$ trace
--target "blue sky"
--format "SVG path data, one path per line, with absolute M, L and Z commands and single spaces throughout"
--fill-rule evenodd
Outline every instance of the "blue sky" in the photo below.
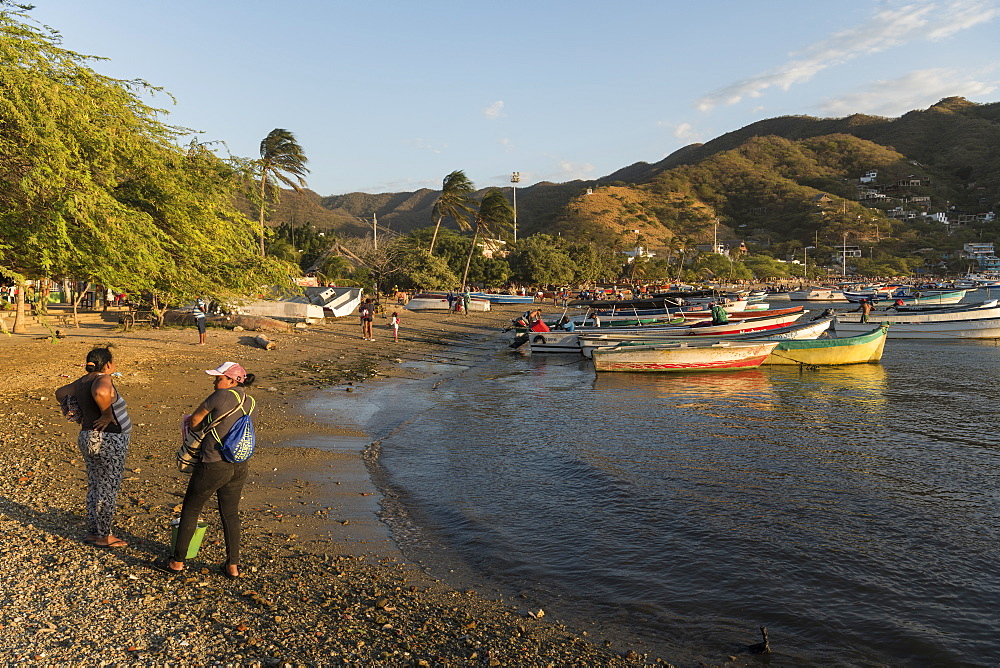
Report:
M 172 93 L 177 102 L 159 94 L 150 103 L 169 109 L 168 122 L 197 130 L 202 141 L 222 140 L 233 155 L 256 157 L 260 140 L 276 126 L 293 131 L 309 158 L 309 186 L 321 195 L 439 188 L 445 174 L 462 168 L 478 187 L 509 185 L 511 171 L 520 171 L 523 185 L 601 177 L 637 161 L 655 162 L 688 143 L 703 142 L 761 119 L 783 115 L 842 116 L 857 112 L 894 117 L 956 94 L 980 103 L 1000 100 L 1000 0 L 827 1 L 775 0 L 642 0 L 632 1 L 548 0 L 495 2 L 290 0 L 37 0 L 33 18 L 62 32 L 65 48 L 110 59 L 93 65 L 99 72 L 122 78 L 141 78 Z

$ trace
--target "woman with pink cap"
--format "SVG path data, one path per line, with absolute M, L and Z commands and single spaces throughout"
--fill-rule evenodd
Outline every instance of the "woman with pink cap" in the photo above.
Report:
M 214 391 L 191 415 L 189 429 L 209 429 L 202 442 L 201 459 L 192 473 L 185 495 L 173 555 L 161 566 L 170 573 L 180 573 L 184 568 L 184 561 L 202 509 L 213 493 L 217 498 L 228 558 L 220 571 L 224 576 L 231 579 L 240 577 L 239 565 L 241 530 L 239 514 L 239 503 L 248 472 L 248 462 L 232 463 L 222 458 L 221 441 L 240 417 L 254 413 L 255 402 L 244 390 L 254 382 L 254 374 L 248 374 L 239 363 L 225 362 L 217 368 L 205 372 L 213 377 Z

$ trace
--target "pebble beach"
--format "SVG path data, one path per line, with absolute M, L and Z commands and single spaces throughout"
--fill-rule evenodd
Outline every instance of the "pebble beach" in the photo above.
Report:
M 390 382 L 400 363 L 446 353 L 450 344 L 493 336 L 520 308 L 500 308 L 490 312 L 461 315 L 404 312 L 400 343 L 393 343 L 386 319 L 376 318 L 375 342 L 363 341 L 355 317 L 268 337 L 277 345 L 269 351 L 254 345 L 252 333 L 211 326 L 207 345 L 198 347 L 194 328 L 119 330 L 116 313 L 85 313 L 78 328 L 61 326 L 58 341 L 38 323 L 25 334 L 0 337 L 0 347 L 11 371 L 0 385 L 0 612 L 0 663 L 21 665 L 324 666 L 628 666 L 662 664 L 661 660 L 603 638 L 590 637 L 539 613 L 530 600 L 507 600 L 488 592 L 458 591 L 426 574 L 397 550 L 376 515 L 379 494 L 365 475 L 361 452 L 330 452 L 292 444 L 303 439 L 364 436 L 300 409 L 320 387 L 350 392 L 360 382 Z M 224 553 L 215 509 L 206 506 L 208 529 L 202 549 L 180 576 L 169 576 L 150 567 L 169 550 L 170 520 L 178 514 L 187 479 L 174 466 L 181 417 L 211 392 L 211 379 L 203 371 L 230 359 L 258 376 L 252 392 L 260 403 L 257 425 L 259 442 L 241 507 L 244 529 L 244 577 L 231 582 L 218 573 Z M 55 388 L 80 375 L 86 352 L 98 345 L 110 345 L 121 373 L 115 384 L 128 402 L 134 429 L 113 532 L 130 544 L 114 551 L 83 543 L 86 478 L 76 446 L 76 427 L 61 416 L 53 396 Z

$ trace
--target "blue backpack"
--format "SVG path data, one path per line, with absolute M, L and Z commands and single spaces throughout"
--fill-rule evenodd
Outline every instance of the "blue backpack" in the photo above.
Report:
M 247 395 L 241 401 L 238 407 L 244 414 L 238 418 L 236 422 L 226 435 L 220 439 L 220 452 L 223 459 L 231 463 L 241 463 L 247 461 L 253 454 L 256 440 L 255 431 L 251 417 L 255 404 L 253 397 Z M 244 408 L 243 404 L 247 398 L 251 403 L 249 412 Z M 230 390 L 237 394 L 234 390 Z

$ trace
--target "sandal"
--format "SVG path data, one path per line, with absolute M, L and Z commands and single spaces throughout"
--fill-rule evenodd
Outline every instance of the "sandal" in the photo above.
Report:
M 127 547 L 128 543 L 123 540 L 115 538 L 107 543 L 103 544 L 99 543 L 95 541 L 93 544 L 94 546 L 102 548 L 117 549 Z
M 243 577 L 242 573 L 238 572 L 238 566 L 236 566 L 237 570 L 236 575 L 228 571 L 229 565 L 224 564 L 220 567 L 220 571 L 222 575 L 228 579 L 233 580 L 239 579 Z
M 149 566 L 155 570 L 172 576 L 174 575 L 178 575 L 184 572 L 185 568 L 176 569 L 171 567 L 170 564 L 172 560 L 168 558 L 150 562 Z

